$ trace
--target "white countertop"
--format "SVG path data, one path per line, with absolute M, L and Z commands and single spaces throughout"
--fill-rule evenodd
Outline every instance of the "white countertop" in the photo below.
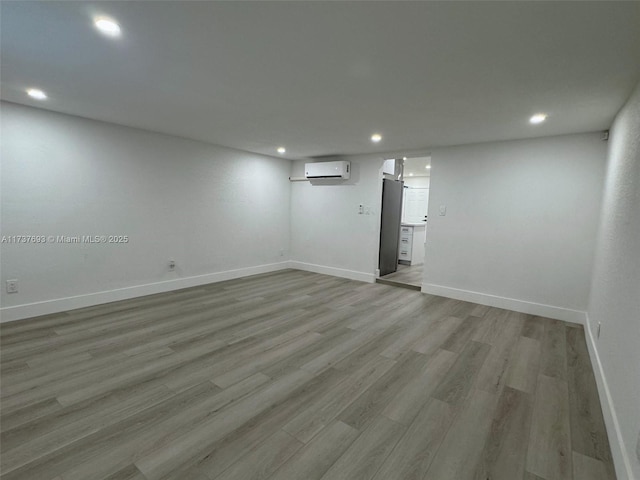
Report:
M 401 225 L 404 226 L 419 227 L 423 226 L 426 227 L 426 222 L 412 223 L 408 223 L 402 222 Z

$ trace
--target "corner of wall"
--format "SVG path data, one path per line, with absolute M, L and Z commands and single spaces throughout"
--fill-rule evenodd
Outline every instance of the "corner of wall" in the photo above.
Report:
M 423 282 L 420 290 L 425 293 L 442 296 L 468 302 L 480 304 L 538 316 L 560 320 L 581 325 L 586 324 L 586 312 L 556 306 L 530 302 L 512 298 L 504 297 L 478 292 L 460 289 L 439 285 Z
M 333 276 L 340 277 L 362 282 L 371 283 L 375 283 L 375 275 L 367 273 L 333 267 L 302 262 L 293 260 L 289 262 L 289 268 L 328 275 Z
M 599 218 L 598 235 L 591 278 L 585 330 L 587 345 L 596 380 L 613 459 L 618 478 L 633 480 L 640 470 L 640 464 L 633 447 L 637 440 L 635 436 L 640 424 L 637 407 L 637 393 L 640 388 L 639 377 L 634 375 L 629 376 L 629 365 L 637 364 L 638 359 L 636 322 L 638 307 L 637 286 L 639 280 L 640 265 L 638 258 L 640 223 L 636 214 L 639 206 L 637 193 L 640 188 L 640 164 L 638 160 L 640 152 L 640 83 L 638 83 L 628 99 L 617 114 L 611 127 L 607 156 L 607 171 L 604 188 L 604 196 Z M 601 323 L 605 333 L 600 339 L 593 335 L 593 329 Z

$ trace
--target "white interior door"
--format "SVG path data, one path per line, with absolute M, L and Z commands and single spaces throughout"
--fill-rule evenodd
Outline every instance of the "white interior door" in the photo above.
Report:
M 429 188 L 420 188 L 410 187 L 404 189 L 404 194 L 403 211 L 404 209 L 403 221 L 407 223 L 418 223 L 422 222 L 427 214 L 428 208 Z

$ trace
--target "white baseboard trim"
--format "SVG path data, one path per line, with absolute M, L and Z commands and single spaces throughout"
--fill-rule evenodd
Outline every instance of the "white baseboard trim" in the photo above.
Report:
M 422 292 L 490 306 L 543 317 L 551 318 L 584 325 L 586 319 L 584 311 L 580 311 L 504 297 L 497 296 L 483 293 L 464 290 L 433 284 L 423 283 L 421 290 Z
M 613 461 L 618 479 L 634 480 L 631 464 L 624 441 L 608 384 L 600 358 L 599 353 L 590 326 L 588 314 L 586 314 L 585 334 L 587 346 L 591 360 L 605 423 L 609 439 Z
M 375 283 L 375 275 L 367 273 L 333 267 L 326 266 L 307 263 L 296 261 L 289 261 L 290 268 L 295 269 L 345 278 L 370 283 Z
M 9 307 L 0 308 L 0 322 L 7 322 L 66 311 L 101 304 L 175 290 L 233 279 L 290 268 L 290 261 L 282 262 L 219 272 L 164 281 L 81 295 Z

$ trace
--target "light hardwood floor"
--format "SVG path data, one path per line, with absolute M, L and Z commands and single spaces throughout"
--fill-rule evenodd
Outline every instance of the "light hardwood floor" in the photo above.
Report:
M 299 271 L 283 271 L 10 323 L 2 325 L 1 467 L 3 480 L 141 480 L 360 479 L 507 480 L 614 479 L 610 452 L 582 327 L 378 284 L 368 284 Z
M 423 274 L 423 269 L 424 265 L 411 265 L 411 266 L 399 264 L 397 271 L 379 278 L 384 281 L 378 283 L 399 284 L 404 284 L 416 287 L 419 291 L 422 284 Z M 389 280 L 392 282 L 383 282 Z

